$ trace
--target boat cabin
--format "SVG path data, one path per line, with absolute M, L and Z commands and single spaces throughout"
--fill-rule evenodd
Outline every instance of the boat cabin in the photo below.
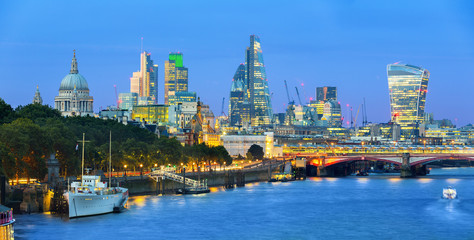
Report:
M 71 185 L 71 191 L 77 193 L 93 193 L 93 192 L 102 190 L 106 188 L 107 188 L 107 183 L 100 180 L 100 176 L 88 175 L 83 175 L 82 181 L 80 182 L 73 182 Z

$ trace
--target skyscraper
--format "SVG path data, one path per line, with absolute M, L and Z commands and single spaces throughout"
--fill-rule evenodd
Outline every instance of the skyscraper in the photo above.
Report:
M 263 58 L 260 40 L 258 36 L 254 35 L 250 35 L 250 45 L 247 49 L 246 54 L 246 74 L 250 107 L 250 120 L 252 126 L 266 125 L 271 123 L 271 119 L 273 114 L 270 96 Z
M 176 92 L 188 92 L 188 70 L 183 64 L 183 53 L 169 53 L 169 60 L 165 61 L 165 104 L 171 104 L 169 102 L 170 96 L 174 96 Z
M 255 126 L 271 124 L 271 120 L 273 116 L 271 101 L 262 53 L 260 41 L 259 37 L 255 35 L 250 35 L 250 45 L 246 50 L 246 59 L 245 64 L 241 64 L 237 69 L 232 82 L 229 105 L 230 124 L 233 126 L 238 125 L 250 125 Z
M 248 99 L 248 95 L 246 81 L 246 70 L 244 64 L 240 64 L 235 73 L 232 83 L 230 95 L 229 108 L 230 125 L 233 126 L 237 125 L 241 125 L 250 121 L 250 115 Z
M 337 100 L 337 88 L 335 87 L 323 86 L 325 87 L 317 87 L 316 90 L 316 100 L 325 102 L 329 100 Z
M 428 82 L 430 74 L 428 70 L 416 66 L 404 64 L 389 64 L 387 67 L 387 73 L 390 97 L 391 117 L 392 122 L 401 125 L 401 135 L 406 138 L 414 135 L 414 131 L 417 127 L 417 125 L 423 121 Z
M 151 54 L 145 51 L 140 54 L 140 71 L 134 72 L 130 80 L 130 92 L 137 93 L 139 98 L 143 99 L 147 98 L 147 104 L 156 104 L 158 101 L 158 65 L 153 64 L 153 60 L 151 60 Z

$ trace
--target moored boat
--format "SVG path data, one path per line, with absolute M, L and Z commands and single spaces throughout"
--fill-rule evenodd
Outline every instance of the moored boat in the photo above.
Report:
M 121 211 L 124 208 L 129 196 L 128 188 L 116 187 L 108 187 L 106 182 L 102 182 L 100 176 L 90 175 L 84 175 L 84 152 L 85 134 L 83 134 L 82 147 L 82 175 L 81 182 L 74 182 L 68 187 L 68 191 L 63 194 L 68 204 L 69 218 L 97 215 L 102 214 Z M 111 182 L 111 175 L 110 171 L 111 167 L 111 132 L 110 134 L 109 157 L 109 185 Z
M 107 187 L 107 182 L 100 182 L 100 176 L 84 175 L 81 182 L 73 182 L 70 187 L 70 189 L 65 195 L 65 199 L 67 200 L 69 207 L 69 218 L 95 215 L 109 213 L 116 211 L 120 209 L 124 208 L 129 196 L 128 189 L 120 187 Z
M 457 197 L 457 193 L 456 189 L 450 186 L 448 187 L 443 189 L 443 193 L 442 198 L 447 199 L 456 199 Z

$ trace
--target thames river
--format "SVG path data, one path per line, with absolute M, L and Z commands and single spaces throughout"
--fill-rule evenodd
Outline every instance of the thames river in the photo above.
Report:
M 128 210 L 119 214 L 112 214 L 68 220 L 46 214 L 16 215 L 15 239 L 196 239 L 386 239 L 474 239 L 474 168 L 453 168 L 451 169 L 433 169 L 429 176 L 412 179 L 400 179 L 398 175 L 373 175 L 368 177 L 320 178 L 310 178 L 305 181 L 299 181 L 284 183 L 255 183 L 231 190 L 213 188 L 211 194 L 180 196 L 176 195 L 132 197 L 129 201 Z M 459 198 L 455 200 L 441 200 L 442 189 L 447 186 L 456 187 Z

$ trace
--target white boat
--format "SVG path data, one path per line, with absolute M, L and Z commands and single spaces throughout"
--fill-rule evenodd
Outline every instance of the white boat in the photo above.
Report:
M 443 194 L 442 198 L 447 199 L 453 199 L 457 198 L 457 194 L 456 189 L 450 186 L 448 187 L 443 189 Z
M 64 195 L 64 196 L 68 203 L 69 209 L 69 218 L 88 216 L 120 211 L 124 208 L 129 196 L 128 188 L 116 187 L 108 187 L 106 182 L 101 181 L 100 176 L 90 175 L 84 175 L 84 152 L 85 134 L 83 134 L 82 147 L 82 175 L 81 182 L 74 182 L 69 186 L 68 190 Z M 111 150 L 109 146 L 109 185 L 111 182 L 111 176 L 110 172 L 111 166 Z M 111 145 L 111 132 L 110 134 L 110 147 Z
M 65 199 L 67 200 L 69 207 L 69 218 L 95 215 L 109 213 L 123 209 L 129 197 L 128 189 L 120 187 L 107 187 L 107 182 L 100 182 L 100 176 L 84 175 L 81 182 L 73 182 L 70 187 L 70 189 L 65 195 Z

